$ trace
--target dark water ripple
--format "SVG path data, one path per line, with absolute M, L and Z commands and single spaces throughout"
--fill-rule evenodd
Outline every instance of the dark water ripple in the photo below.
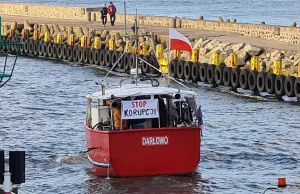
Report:
M 275 185 L 278 177 L 283 176 L 287 178 L 287 182 L 295 186 L 284 190 L 279 193 L 300 193 L 299 185 L 300 179 L 300 137 L 299 133 L 300 125 L 299 117 L 300 107 L 289 103 L 256 101 L 252 99 L 239 98 L 229 94 L 198 88 L 193 88 L 198 94 L 198 101 L 202 106 L 206 128 L 203 134 L 201 162 L 196 174 L 192 177 L 151 177 L 120 179 L 110 179 L 100 178 L 91 173 L 86 156 L 79 153 L 85 149 L 85 138 L 83 126 L 85 115 L 86 94 L 96 91 L 98 87 L 93 83 L 103 78 L 103 73 L 93 68 L 64 64 L 60 62 L 28 58 L 20 58 L 14 76 L 7 86 L 0 89 L 0 134 L 1 148 L 7 150 L 26 150 L 26 183 L 22 185 L 20 193 L 142 193 L 231 193 L 262 193 L 266 187 Z M 107 79 L 111 85 L 117 82 L 117 78 L 112 76 Z

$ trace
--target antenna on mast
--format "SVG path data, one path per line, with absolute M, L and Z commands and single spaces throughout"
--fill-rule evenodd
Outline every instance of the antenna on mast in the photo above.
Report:
M 127 28 L 126 23 L 126 1 L 124 1 L 124 17 L 125 15 L 124 20 L 124 35 L 126 38 L 127 35 L 127 31 L 126 33 Z
M 136 7 L 136 11 L 135 24 L 135 39 L 136 49 L 137 51 L 139 47 L 138 42 L 138 29 L 137 24 L 138 26 L 137 21 L 138 23 L 137 18 L 137 9 Z M 136 52 L 136 83 L 137 85 L 138 73 L 138 56 Z

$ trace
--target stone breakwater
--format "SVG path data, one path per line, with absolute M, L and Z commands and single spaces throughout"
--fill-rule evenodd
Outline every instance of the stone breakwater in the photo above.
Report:
M 255 93 L 264 92 L 280 97 L 285 95 L 300 99 L 300 70 L 299 66 L 300 58 L 300 49 L 297 45 L 298 38 L 296 25 L 289 27 L 268 26 L 264 24 L 252 28 L 252 24 L 238 24 L 235 20 L 227 21 L 219 17 L 217 21 L 205 21 L 201 17 L 197 21 L 183 18 L 177 18 L 142 16 L 138 17 L 139 26 L 145 30 L 148 25 L 158 26 L 155 33 L 148 32 L 148 36 L 139 37 L 139 42 L 142 48 L 137 51 L 133 41 L 133 31 L 128 30 L 128 36 L 124 37 L 123 30 L 99 29 L 98 22 L 90 22 L 99 20 L 99 8 L 78 8 L 12 4 L 6 4 L 0 8 L 0 13 L 34 17 L 61 19 L 46 25 L 41 19 L 34 23 L 30 23 L 26 20 L 22 23 L 13 22 L 3 24 L 1 34 L 6 41 L 23 40 L 25 44 L 21 51 L 23 55 L 40 56 L 66 60 L 70 62 L 97 65 L 109 69 L 113 64 L 117 64 L 115 71 L 126 72 L 135 67 L 135 56 L 137 52 L 141 58 L 156 68 L 161 68 L 155 56 L 155 50 L 159 44 L 165 59 L 171 56 L 172 60 L 167 67 L 170 75 L 175 78 L 196 83 L 199 81 L 206 82 L 215 86 L 222 85 L 230 87 L 234 90 L 238 88 L 249 89 Z M 202 29 L 236 32 L 232 36 L 240 38 L 244 30 L 249 31 L 254 30 L 255 34 L 257 29 L 268 32 L 259 32 L 263 38 L 291 42 L 289 36 L 293 35 L 294 44 L 282 45 L 279 50 L 271 49 L 269 44 L 265 47 L 259 47 L 261 39 L 251 38 L 257 45 L 235 41 L 230 42 L 230 36 L 223 41 L 216 35 L 216 31 L 209 31 L 213 36 L 198 37 Z M 159 29 L 166 31 L 170 27 L 180 28 L 191 42 L 197 57 L 192 59 L 186 52 L 168 52 L 168 36 L 164 35 Z M 159 72 L 144 62 L 141 69 L 146 73 L 158 74 Z M 134 16 L 130 15 L 125 19 L 132 25 Z M 121 22 L 126 18 L 119 14 L 117 22 Z M 11 46 L 9 52 L 14 53 L 16 48 Z M 288 50 L 289 46 L 294 47 L 296 51 Z M 252 32 L 243 35 L 253 36 Z M 285 30 L 289 33 L 284 34 Z
M 126 39 L 123 38 L 124 32 L 104 30 L 99 30 L 91 29 L 87 27 L 81 27 L 65 26 L 46 24 L 30 24 L 27 20 L 22 24 L 18 24 L 17 22 L 13 22 L 10 24 L 6 23 L 2 25 L 2 36 L 12 38 L 33 39 L 34 33 L 36 30 L 37 34 L 36 40 L 43 40 L 47 34 L 49 41 L 53 43 L 57 43 L 59 36 L 57 35 L 61 35 L 61 44 L 67 44 L 70 35 L 74 35 L 74 45 L 80 46 L 82 37 L 87 37 L 87 42 L 85 43 L 89 46 L 92 46 L 95 37 L 100 38 L 100 48 L 108 50 L 108 46 L 109 40 L 114 40 L 115 51 L 124 51 L 126 44 L 126 42 L 132 40 L 132 36 L 130 36 Z M 152 44 L 148 36 L 140 37 L 139 43 L 142 45 L 146 45 L 147 49 L 147 53 L 150 55 L 153 51 L 151 44 Z M 159 40 L 158 36 L 155 36 L 157 41 Z
M 129 33 L 128 36 L 124 37 L 124 32 L 104 30 L 97 30 L 84 27 L 63 26 L 47 24 L 31 24 L 26 20 L 23 24 L 19 24 L 16 22 L 2 24 L 2 39 L 9 42 L 22 41 L 26 43 L 21 49 L 21 54 L 26 55 L 41 56 L 66 60 L 74 62 L 84 63 L 105 66 L 109 68 L 114 64 L 123 52 L 128 53 L 124 59 L 120 60 L 120 66 L 123 71 L 125 65 L 134 66 L 134 57 L 130 57 L 130 54 L 134 52 L 136 46 L 132 44 L 134 35 Z M 146 56 L 148 63 L 151 55 L 151 60 L 158 69 L 159 67 L 154 56 L 155 49 L 154 49 L 161 39 L 152 33 L 152 39 L 150 34 L 139 37 L 139 45 L 143 47 L 142 52 L 142 56 Z M 9 47 L 9 52 L 13 54 L 16 52 L 16 47 Z M 157 72 L 149 67 L 146 67 L 153 72 Z M 6 49 L 2 46 L 2 52 Z
M 300 43 L 300 27 L 299 29 L 294 21 L 290 26 L 268 25 L 263 22 L 259 24 L 238 23 L 238 19 L 224 19 L 220 16 L 216 18 L 216 21 L 205 20 L 201 15 L 198 19 L 192 19 L 172 17 L 138 16 L 138 23 L 141 25 L 146 25 L 166 27 L 180 28 L 204 30 L 208 30 L 228 32 L 238 33 L 245 36 L 251 36 L 263 39 L 281 41 L 289 43 L 298 44 Z M 92 8 L 78 7 L 52 6 L 33 4 L 4 3 L 0 3 L 0 15 L 3 14 L 21 16 L 36 17 L 60 19 L 93 21 L 100 21 L 99 7 Z M 122 14 L 118 12 L 117 22 L 124 23 L 126 17 Z M 132 24 L 134 21 L 134 15 L 127 15 L 126 19 L 127 23 Z
M 241 43 L 235 44 L 228 42 L 220 42 L 217 40 L 210 40 L 203 38 L 198 39 L 193 42 L 193 49 L 199 49 L 199 61 L 203 63 L 211 63 L 212 56 L 215 52 L 220 54 L 220 61 L 226 65 L 226 66 L 230 66 L 231 59 L 230 56 L 231 53 L 237 54 L 237 63 L 239 67 L 250 69 L 251 59 L 254 55 L 255 56 L 259 57 L 260 67 L 261 67 L 260 71 L 272 73 L 274 69 L 274 61 L 281 60 L 282 64 L 282 74 L 286 76 L 297 76 L 298 66 L 300 59 L 300 52 L 294 51 L 288 51 L 272 49 L 267 49 L 258 47 L 254 45 L 250 44 Z M 182 58 L 188 58 L 188 54 L 184 53 Z
M 133 37 L 132 33 L 125 37 L 119 31 L 97 30 L 88 28 L 42 24 L 30 24 L 27 20 L 21 25 L 16 22 L 3 25 L 2 37 L 6 41 L 24 41 L 25 43 L 21 50 L 21 54 L 32 56 L 40 56 L 69 61 L 73 63 L 96 65 L 103 69 L 110 69 L 114 66 L 114 71 L 127 73 L 136 66 L 136 55 L 146 61 L 141 63 L 141 68 L 143 72 L 151 75 L 160 74 L 153 66 L 160 69 L 160 65 L 155 55 L 158 55 L 160 59 L 169 57 L 173 58 L 168 65 L 161 62 L 162 67 L 167 66 L 168 72 L 172 77 L 195 83 L 199 81 L 208 83 L 215 87 L 222 85 L 229 87 L 236 91 L 236 88 L 249 89 L 255 93 L 264 92 L 274 95 L 278 98 L 284 96 L 300 98 L 300 77 L 300 68 L 297 69 L 299 61 L 299 53 L 293 53 L 285 51 L 271 50 L 264 49 L 250 44 L 241 43 L 235 44 L 202 38 L 198 39 L 190 37 L 190 40 L 193 44 L 195 57 L 191 59 L 189 55 L 185 52 L 168 52 L 168 38 L 165 36 L 159 36 L 152 33 L 139 37 L 139 42 L 142 47 L 137 48 L 133 41 Z M 16 52 L 16 47 L 8 47 L 8 52 L 12 54 Z M 2 51 L 7 51 L 7 48 L 2 46 Z M 159 51 L 164 56 L 159 56 Z
M 230 62 L 230 53 L 236 53 L 238 58 L 237 63 L 241 67 L 250 69 L 250 61 L 253 56 L 259 56 L 261 71 L 273 73 L 274 63 L 275 60 L 282 60 L 282 74 L 287 75 L 297 76 L 298 63 L 300 62 L 300 52 L 294 51 L 269 49 L 261 48 L 251 44 L 240 43 L 236 44 L 228 42 L 219 42 L 221 41 L 202 38 L 198 39 L 194 37 L 189 37 L 194 49 L 199 49 L 199 61 L 205 63 L 211 63 L 211 58 L 214 53 L 220 53 L 220 62 L 229 66 Z M 12 35 L 16 37 L 21 37 L 21 33 L 23 29 L 28 31 L 30 37 L 34 36 L 32 31 L 36 30 L 39 32 L 38 37 L 39 40 L 44 38 L 46 32 L 48 32 L 50 37 L 50 41 L 57 42 L 58 33 L 62 35 L 62 43 L 67 43 L 68 38 L 71 34 L 75 34 L 75 45 L 80 45 L 80 41 L 81 37 L 86 36 L 88 45 L 91 45 L 95 37 L 101 37 L 101 48 L 108 49 L 108 43 L 111 38 L 115 43 L 115 51 L 122 51 L 126 50 L 126 42 L 130 40 L 130 36 L 128 40 L 123 39 L 124 32 L 120 31 L 98 30 L 87 28 L 69 26 L 65 26 L 42 24 L 31 24 L 26 20 L 23 24 L 19 24 L 16 22 L 10 23 L 12 24 L 7 23 L 2 26 L 2 36 L 6 37 Z M 168 36 L 153 35 L 154 42 L 146 36 L 140 38 L 139 43 L 147 48 L 147 55 L 154 54 L 153 48 L 156 48 L 156 44 L 162 44 L 165 48 L 163 57 L 168 58 Z M 183 52 L 181 57 L 186 60 L 190 60 L 188 53 Z M 174 51 L 171 51 L 171 55 L 174 56 Z

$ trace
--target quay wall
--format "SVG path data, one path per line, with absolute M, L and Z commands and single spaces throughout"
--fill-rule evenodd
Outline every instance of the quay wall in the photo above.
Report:
M 296 44 L 300 44 L 300 28 L 289 26 L 282 26 L 259 24 L 237 23 L 234 20 L 228 21 L 218 18 L 218 21 L 212 21 L 204 20 L 200 16 L 199 19 L 192 19 L 172 17 L 146 16 L 141 15 L 138 18 L 138 23 L 142 25 L 183 28 L 220 31 L 235 32 L 247 36 L 251 36 L 269 40 L 274 40 Z M 99 7 L 90 8 L 82 7 L 74 7 L 46 5 L 32 4 L 6 3 L 0 3 L 0 14 L 15 15 L 33 17 L 52 18 L 74 20 L 99 21 L 100 19 Z M 126 18 L 126 22 L 131 25 L 134 21 L 136 15 L 127 15 Z M 116 21 L 124 24 L 125 16 L 118 12 Z

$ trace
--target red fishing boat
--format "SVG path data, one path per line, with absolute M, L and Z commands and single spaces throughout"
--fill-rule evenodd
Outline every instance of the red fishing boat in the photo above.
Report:
M 154 69 L 159 70 L 136 55 L 136 68 L 131 70 L 135 76 L 130 78 L 121 80 L 118 87 L 106 89 L 105 84 L 101 84 L 101 91 L 96 92 L 87 96 L 87 111 L 86 120 L 84 124 L 85 128 L 88 158 L 95 173 L 101 176 L 118 177 L 148 176 L 161 175 L 191 175 L 198 167 L 200 160 L 200 155 L 202 120 L 202 113 L 199 106 L 198 110 L 195 100 L 196 93 L 189 90 L 182 90 L 170 87 L 168 79 L 167 86 L 161 86 L 159 80 L 153 78 L 141 77 L 141 69 L 137 67 L 140 62 L 146 63 Z M 176 42 L 170 41 L 171 45 L 186 47 L 187 38 L 177 32 L 174 34 L 180 39 Z M 135 25 L 135 30 L 136 36 L 135 43 L 138 49 L 138 44 L 137 25 Z M 161 71 L 166 78 L 175 80 Z M 190 49 L 190 44 L 188 44 L 188 52 Z
M 123 83 L 127 80 L 121 80 L 119 86 L 115 88 L 105 90 L 104 85 L 101 85 L 102 90 L 87 96 L 87 115 L 85 125 L 85 129 L 88 153 L 88 157 L 93 169 L 97 174 L 102 176 L 123 177 L 161 175 L 188 175 L 193 173 L 197 168 L 200 161 L 201 129 L 198 122 L 203 118 L 196 115 L 202 114 L 200 109 L 197 111 L 195 99 L 196 93 L 186 90 L 180 90 L 175 88 L 160 86 L 158 80 L 151 78 L 136 77 L 128 79 L 129 83 Z M 120 118 L 116 113 L 116 109 L 120 111 Z

